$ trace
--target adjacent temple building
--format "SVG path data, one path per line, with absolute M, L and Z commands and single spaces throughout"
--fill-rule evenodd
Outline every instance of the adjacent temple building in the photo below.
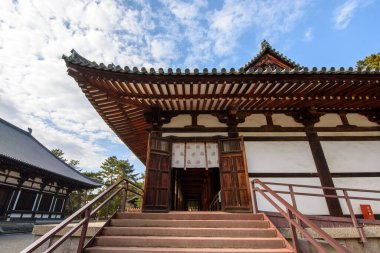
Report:
M 108 125 L 146 166 L 146 175 L 143 212 L 167 212 L 173 210 L 209 210 L 212 199 L 220 190 L 221 210 L 231 212 L 252 212 L 253 208 L 268 211 L 273 211 L 259 198 L 252 204 L 250 181 L 255 178 L 271 181 L 329 187 L 348 186 L 352 188 L 380 189 L 380 74 L 379 69 L 309 68 L 298 65 L 271 47 L 268 42 L 263 40 L 259 54 L 240 69 L 203 70 L 159 69 L 133 68 L 99 64 L 89 61 L 73 50 L 71 56 L 64 56 L 69 75 L 73 77 L 87 98 Z M 317 198 L 307 202 L 303 196 L 298 196 L 298 208 L 307 214 L 342 216 L 348 212 L 336 198 Z M 336 190 L 324 189 L 325 195 L 336 195 Z M 380 205 L 371 202 L 376 213 L 380 213 Z M 361 209 L 355 201 L 354 210 L 358 215 Z M 318 193 L 323 191 L 315 188 Z
M 74 190 L 95 188 L 102 185 L 84 176 L 51 153 L 48 149 L 32 136 L 32 128 L 25 131 L 0 118 L 0 220 L 23 220 L 62 219 L 65 206 L 70 193 Z

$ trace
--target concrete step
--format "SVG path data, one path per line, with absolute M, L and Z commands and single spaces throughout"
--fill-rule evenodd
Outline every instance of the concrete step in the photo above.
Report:
M 185 237 L 163 236 L 147 236 L 143 237 L 139 236 L 100 236 L 95 238 L 94 245 L 95 246 L 130 247 L 136 247 L 140 246 L 151 247 L 166 247 L 189 248 L 237 248 L 260 249 L 276 249 L 285 248 L 285 244 L 283 240 L 277 237 L 273 238 L 248 238 L 212 237 Z
M 178 236 L 176 237 L 185 236 L 215 237 L 258 237 L 256 238 L 265 237 L 276 237 L 278 232 L 273 228 L 228 228 L 229 229 L 221 228 L 203 228 L 171 227 L 109 227 L 105 227 L 101 235 L 114 236 Z
M 138 219 L 112 219 L 109 226 L 116 227 L 186 227 L 190 228 L 194 227 L 215 228 L 269 228 L 269 222 L 266 220 L 160 220 Z
M 189 253 L 293 253 L 293 251 L 288 249 L 248 249 L 226 248 L 221 249 L 215 248 L 195 248 L 191 249 L 189 248 L 180 248 L 148 247 L 114 247 L 94 246 L 96 247 L 89 248 L 84 251 L 87 253 L 135 253 Z
M 118 213 L 116 217 L 118 219 L 147 219 L 156 220 L 154 219 L 163 220 L 264 220 L 264 216 L 262 214 L 242 213 L 236 213 L 214 212 L 181 212 L 159 213 L 128 213 Z

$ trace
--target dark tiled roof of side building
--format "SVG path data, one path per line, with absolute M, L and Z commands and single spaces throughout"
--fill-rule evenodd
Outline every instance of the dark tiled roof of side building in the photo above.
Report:
M 54 174 L 63 178 L 63 180 L 69 180 L 82 186 L 88 188 L 99 187 L 101 184 L 83 175 L 54 155 L 43 145 L 29 133 L 0 118 L 0 155 L 25 164 L 30 166 L 31 169 L 41 169 L 40 173 L 46 172 Z

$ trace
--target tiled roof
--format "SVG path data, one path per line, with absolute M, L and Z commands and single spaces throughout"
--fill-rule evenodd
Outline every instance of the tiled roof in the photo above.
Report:
M 54 155 L 28 132 L 21 129 L 0 118 L 0 155 L 4 156 L 11 159 L 31 166 L 31 169 L 38 167 L 41 171 L 40 173 L 47 172 L 52 173 L 63 178 L 63 180 L 68 180 L 85 187 L 97 187 L 102 185 L 81 174 Z
M 265 53 L 269 53 L 273 55 L 283 62 L 292 67 L 300 69 L 304 69 L 306 67 L 301 66 L 276 50 L 265 40 L 263 40 L 261 44 L 261 49 L 259 52 L 254 58 L 244 65 L 243 69 L 246 70 L 251 66 L 255 64 Z
M 81 56 L 73 48 L 71 51 L 71 55 L 67 56 L 63 55 L 62 58 L 68 63 L 69 63 L 93 69 L 109 71 L 121 73 L 128 73 L 142 75 L 151 75 L 155 76 L 164 75 L 175 75 L 179 76 L 196 75 L 253 75 L 280 74 L 380 74 L 380 68 L 370 69 L 372 68 L 351 68 L 353 67 L 346 68 L 342 67 L 338 68 L 333 67 L 329 68 L 324 67 L 320 68 L 314 67 L 312 68 L 302 67 L 287 58 L 273 49 L 269 46 L 271 51 L 272 50 L 284 60 L 289 62 L 295 68 L 287 68 L 283 69 L 279 68 L 271 68 L 269 67 L 264 69 L 260 68 L 253 70 L 245 71 L 245 68 L 251 64 L 265 52 L 268 48 L 261 50 L 258 55 L 243 67 L 238 69 L 232 68 L 228 70 L 222 67 L 219 71 L 215 68 L 210 69 L 205 68 L 201 71 L 196 68 L 192 70 L 186 68 L 185 70 L 169 68 L 166 71 L 162 68 L 157 69 L 153 68 L 148 69 L 144 67 L 140 68 L 127 66 L 123 67 L 119 66 L 120 65 L 108 64 L 107 66 L 103 63 L 97 63 L 93 61 L 92 62 Z
M 91 62 L 72 50 L 71 56 L 63 56 L 70 76 L 74 78 L 81 90 L 99 114 L 110 127 L 143 163 L 146 161 L 146 148 L 148 144 L 148 128 L 152 127 L 143 116 L 153 108 L 159 108 L 164 112 L 169 114 L 198 112 L 211 113 L 219 111 L 225 111 L 232 107 L 240 111 L 253 112 L 262 112 L 266 111 L 281 112 L 298 111 L 311 106 L 323 112 L 342 110 L 343 111 L 362 111 L 380 108 L 379 94 L 380 74 L 379 69 L 327 68 L 318 69 L 301 67 L 287 68 L 291 64 L 286 64 L 274 57 L 261 58 L 266 65 L 260 63 L 247 69 L 231 70 L 222 69 L 219 71 L 214 68 L 210 71 L 206 68 L 201 72 L 197 69 L 183 71 L 179 68 L 174 71 L 170 67 L 166 72 L 162 69 L 131 68 L 127 66 L 122 68 L 113 64 L 108 65 Z M 269 64 L 272 59 L 274 64 Z M 267 67 L 263 70 L 260 66 Z

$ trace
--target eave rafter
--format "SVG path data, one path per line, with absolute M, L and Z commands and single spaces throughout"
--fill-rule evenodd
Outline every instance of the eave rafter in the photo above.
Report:
M 151 129 L 144 116 L 154 108 L 173 115 L 183 113 L 205 113 L 209 114 L 220 113 L 233 109 L 245 114 L 256 113 L 284 113 L 301 111 L 311 107 L 321 112 L 361 112 L 375 122 L 379 122 L 378 112 L 380 107 L 380 72 L 377 68 L 373 70 L 333 69 L 310 70 L 297 68 L 280 70 L 276 68 L 263 70 L 259 68 L 253 71 L 217 71 L 199 73 L 198 71 L 182 73 L 180 70 L 164 72 L 160 70 L 147 72 L 143 68 L 140 72 L 137 68 L 121 70 L 120 67 L 97 65 L 83 59 L 72 59 L 65 58 L 68 69 L 68 73 L 75 79 L 90 102 L 109 126 L 141 160 L 145 162 L 148 133 L 147 129 Z
M 209 110 L 213 107 L 219 108 L 223 108 L 230 103 L 242 106 L 251 105 L 250 101 L 255 100 L 291 100 L 308 101 L 315 100 L 316 102 L 332 100 L 341 101 L 354 101 L 371 100 L 375 101 L 380 97 L 379 78 L 375 76 L 370 76 L 350 78 L 351 77 L 338 77 L 330 78 L 307 76 L 302 79 L 298 77 L 276 79 L 272 80 L 253 77 L 248 81 L 237 79 L 230 82 L 205 82 L 200 81 L 188 82 L 178 82 L 170 83 L 166 80 L 161 80 L 155 83 L 148 79 L 144 81 L 129 80 L 125 81 L 117 79 L 107 80 L 103 75 L 94 77 L 92 76 L 83 75 L 80 77 L 76 77 L 78 81 L 95 89 L 93 94 L 101 96 L 103 92 L 110 99 L 122 104 L 127 104 L 148 110 L 152 106 L 159 106 L 166 110 L 177 110 L 182 109 L 204 109 Z M 208 108 L 205 106 L 210 100 Z M 77 76 L 76 71 L 72 75 Z M 108 86 L 112 88 L 104 88 Z M 245 85 L 244 89 L 241 88 Z

